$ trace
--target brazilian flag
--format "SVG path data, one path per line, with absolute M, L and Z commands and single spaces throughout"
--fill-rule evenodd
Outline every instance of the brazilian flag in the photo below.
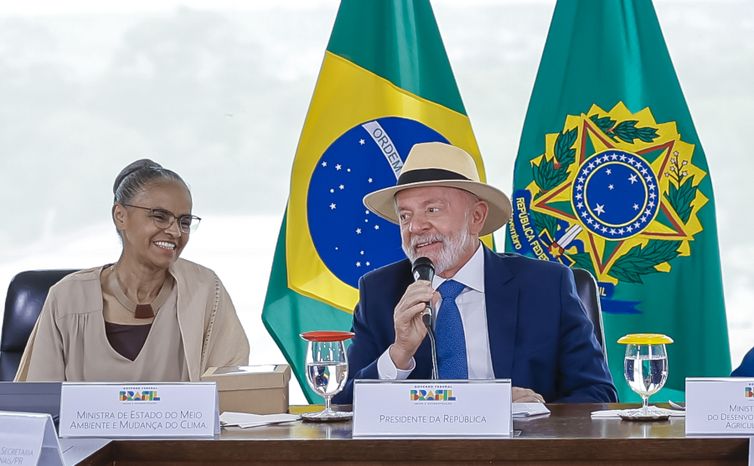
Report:
M 278 344 L 311 402 L 318 398 L 305 382 L 305 344 L 298 334 L 311 330 L 349 330 L 353 309 L 358 299 L 358 280 L 366 272 L 403 258 L 398 227 L 369 212 L 362 204 L 363 195 L 393 185 L 411 147 L 416 143 L 440 141 L 461 147 L 474 157 L 481 177 L 484 171 L 477 144 L 457 87 L 430 4 L 428 0 L 342 0 L 299 142 L 292 169 L 289 201 L 278 240 L 262 317 L 266 327 Z
M 610 368 L 622 402 L 637 399 L 628 386 L 623 374 L 625 348 L 615 341 L 627 333 L 664 333 L 676 341 L 668 347 L 669 370 L 665 389 L 651 399 L 682 400 L 686 376 L 726 376 L 731 370 L 712 184 L 707 161 L 665 44 L 651 0 L 558 0 L 526 117 L 514 171 L 513 218 L 508 230 L 506 249 L 591 271 L 599 284 Z

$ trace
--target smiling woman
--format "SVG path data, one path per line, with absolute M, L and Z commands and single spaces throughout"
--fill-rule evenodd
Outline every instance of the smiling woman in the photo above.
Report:
M 131 163 L 115 179 L 112 218 L 122 242 L 122 252 L 116 263 L 84 270 L 71 274 L 52 288 L 25 350 L 16 380 L 73 381 L 197 381 L 207 367 L 244 364 L 248 363 L 249 345 L 230 298 L 216 274 L 207 268 L 179 258 L 200 218 L 191 214 L 192 200 L 188 187 L 179 175 L 150 160 L 144 159 Z

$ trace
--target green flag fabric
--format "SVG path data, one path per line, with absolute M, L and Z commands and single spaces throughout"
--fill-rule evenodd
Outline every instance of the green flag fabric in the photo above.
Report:
M 292 169 L 289 201 L 278 241 L 262 317 L 264 324 L 284 354 L 310 402 L 319 399 L 306 383 L 305 366 L 306 346 L 298 334 L 312 330 L 349 330 L 353 309 L 358 299 L 358 280 L 366 272 L 403 258 L 398 227 L 367 211 L 361 201 L 365 194 L 394 184 L 409 150 L 415 143 L 437 141 L 450 143 L 462 148 L 474 157 L 482 178 L 484 170 L 478 148 L 467 116 L 428 0 L 384 0 L 378 1 L 342 0 L 299 141 Z
M 669 371 L 665 388 L 651 400 L 682 399 L 686 376 L 726 376 L 731 370 L 712 185 L 708 165 L 666 47 L 651 0 L 559 0 L 556 6 L 525 120 L 514 171 L 513 216 L 506 239 L 506 250 L 589 270 L 599 282 L 609 364 L 621 401 L 637 400 L 624 379 L 624 348 L 615 341 L 628 333 L 664 333 L 675 340 L 668 348 Z

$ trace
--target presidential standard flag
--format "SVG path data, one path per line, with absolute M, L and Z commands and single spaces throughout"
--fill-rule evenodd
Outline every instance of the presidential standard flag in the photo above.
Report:
M 475 139 L 451 70 L 429 0 L 342 0 L 298 146 L 292 170 L 289 202 L 279 237 L 263 312 L 263 321 L 285 356 L 310 401 L 317 399 L 307 384 L 305 373 L 305 344 L 298 334 L 311 330 L 349 330 L 353 309 L 358 300 L 358 280 L 366 272 L 403 258 L 398 227 L 369 212 L 361 202 L 365 194 L 394 184 L 409 150 L 415 143 L 437 141 L 454 144 L 471 153 L 483 178 L 484 170 Z
M 615 341 L 626 333 L 655 332 L 670 335 L 676 342 L 669 346 L 669 373 L 665 389 L 651 399 L 681 399 L 686 376 L 725 376 L 731 370 L 712 187 L 708 166 L 668 53 L 651 0 L 563 0 L 557 2 L 524 125 L 514 173 L 513 220 L 509 225 L 505 249 L 591 271 L 599 283 L 610 367 L 621 401 L 636 399 L 623 377 L 624 348 Z

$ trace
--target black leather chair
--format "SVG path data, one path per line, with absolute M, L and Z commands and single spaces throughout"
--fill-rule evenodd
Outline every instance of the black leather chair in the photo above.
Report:
M 36 322 L 46 298 L 50 287 L 61 279 L 76 270 L 39 270 L 21 272 L 14 277 L 10 283 L 6 299 L 2 331 L 0 339 L 0 381 L 6 381 L 13 380 L 17 371 L 19 363 L 32 329 Z
M 588 316 L 593 324 L 595 337 L 602 347 L 603 354 L 606 362 L 608 361 L 604 335 L 604 329 L 602 321 L 601 307 L 598 287 L 595 278 L 589 271 L 579 268 L 572 268 L 578 294 L 587 312 Z

